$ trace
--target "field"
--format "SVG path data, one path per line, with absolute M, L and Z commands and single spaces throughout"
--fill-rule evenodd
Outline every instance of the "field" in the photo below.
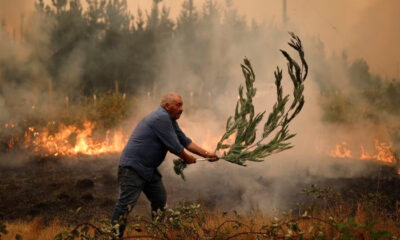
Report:
M 200 160 L 191 166 L 188 159 L 178 159 L 170 152 L 159 169 L 168 194 L 167 209 L 152 219 L 149 202 L 142 194 L 130 215 L 124 239 L 197 239 L 201 240 L 254 239 L 400 239 L 400 123 L 399 29 L 395 23 L 399 21 L 400 0 L 332 1 L 302 0 L 294 1 L 178 0 L 174 1 L 150 0 L 0 0 L 0 15 L 0 239 L 115 240 L 117 227 L 111 226 L 110 220 L 118 195 L 117 169 L 120 156 L 129 138 L 141 149 L 148 138 L 130 138 L 132 131 L 145 116 L 161 106 L 168 112 L 179 141 Z M 179 119 L 179 127 L 201 150 L 187 146 L 173 122 Z M 262 9 L 262 20 L 252 19 L 255 13 L 243 11 L 250 5 L 256 10 Z M 210 152 L 217 153 L 221 160 L 211 163 L 202 157 L 211 157 Z M 143 8 L 136 2 L 149 3 L 148 9 Z
M 238 212 L 234 209 L 223 211 L 213 208 L 210 199 L 200 199 L 196 202 L 178 203 L 171 197 L 171 207 L 160 221 L 151 222 L 148 202 L 142 197 L 130 217 L 130 230 L 124 235 L 147 239 L 334 239 L 378 239 L 382 237 L 386 239 L 400 234 L 400 226 L 399 189 L 393 187 L 400 183 L 400 178 L 395 170 L 386 166 L 381 166 L 380 172 L 371 172 L 369 177 L 358 178 L 316 179 L 317 186 L 299 186 L 297 197 L 293 201 L 301 199 L 303 202 L 293 202 L 292 209 L 282 209 L 266 214 L 256 209 L 245 212 Z M 95 239 L 109 239 L 111 228 L 108 223 L 117 195 L 118 188 L 116 176 L 117 156 L 110 155 L 101 157 L 53 158 L 31 158 L 25 162 L 23 167 L 16 166 L 1 167 L 1 218 L 9 234 L 0 236 L 4 239 L 15 239 L 17 233 L 25 239 L 52 239 L 63 231 L 71 232 L 80 224 L 90 224 L 87 229 L 78 227 L 76 234 L 95 236 L 96 228 L 101 232 Z M 165 187 L 173 193 L 177 190 L 167 182 Z M 336 186 L 335 190 L 326 186 Z

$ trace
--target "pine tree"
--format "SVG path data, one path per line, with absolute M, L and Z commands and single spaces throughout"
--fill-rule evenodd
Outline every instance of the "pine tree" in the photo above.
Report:
M 159 3 L 163 0 L 153 0 L 153 5 L 151 9 L 150 13 L 151 14 L 147 13 L 147 29 L 152 30 L 150 29 L 156 30 L 159 24 L 160 18 L 159 7 Z
M 136 28 L 136 32 L 143 32 L 144 30 L 144 22 L 145 24 L 143 17 L 143 11 L 139 8 L 138 7 L 137 13 Z
M 178 31 L 184 31 L 182 32 L 193 30 L 196 23 L 197 23 L 198 19 L 198 13 L 194 5 L 193 0 L 185 0 L 182 5 L 182 9 L 177 21 L 177 25 Z

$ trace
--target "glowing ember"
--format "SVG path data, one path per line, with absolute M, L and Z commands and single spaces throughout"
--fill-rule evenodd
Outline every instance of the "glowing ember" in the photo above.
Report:
M 89 121 L 85 121 L 82 129 L 81 129 L 74 125 L 59 125 L 57 132 L 53 133 L 47 127 L 41 131 L 37 130 L 33 127 L 29 127 L 24 136 L 24 146 L 28 149 L 32 149 L 35 153 L 46 156 L 75 155 L 79 154 L 90 155 L 96 155 L 119 152 L 124 148 L 125 139 L 121 130 L 117 131 L 107 131 L 105 137 L 101 140 L 93 136 L 93 131 L 95 127 L 95 123 Z

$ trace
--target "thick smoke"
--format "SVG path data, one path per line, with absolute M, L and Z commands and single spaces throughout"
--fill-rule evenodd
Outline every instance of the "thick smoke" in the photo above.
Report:
M 213 150 L 224 129 L 225 121 L 233 112 L 237 97 L 237 89 L 244 79 L 239 66 L 244 56 L 248 57 L 253 64 L 257 79 L 256 84 L 258 92 L 255 102 L 256 110 L 270 112 L 276 94 L 273 72 L 278 64 L 286 73 L 283 84 L 287 95 L 292 93 L 291 84 L 286 71 L 286 64 L 278 49 L 290 49 L 286 43 L 289 39 L 288 29 L 299 34 L 304 43 L 306 56 L 310 66 L 310 75 L 305 85 L 306 104 L 300 115 L 293 121 L 290 129 L 298 135 L 293 139 L 294 148 L 266 159 L 264 163 L 254 163 L 244 168 L 221 161 L 214 163 L 200 162 L 186 169 L 187 182 L 183 182 L 172 171 L 172 160 L 175 156 L 169 155 L 161 168 L 170 197 L 168 202 L 189 201 L 202 201 L 206 206 L 229 210 L 233 208 L 243 210 L 260 209 L 264 211 L 291 206 L 301 188 L 320 178 L 355 177 L 369 174 L 369 167 L 357 161 L 331 159 L 325 152 L 341 141 L 350 139 L 356 143 L 365 139 L 383 138 L 390 139 L 387 128 L 376 128 L 387 123 L 393 123 L 397 115 L 387 110 L 377 123 L 368 118 L 368 112 L 376 113 L 381 105 L 368 102 L 371 85 L 381 82 L 381 92 L 373 92 L 375 98 L 387 96 L 385 91 L 390 88 L 385 80 L 371 74 L 365 61 L 350 61 L 345 54 L 335 55 L 326 54 L 327 48 L 321 40 L 313 34 L 302 34 L 303 26 L 295 21 L 296 16 L 289 16 L 290 22 L 284 26 L 271 22 L 250 25 L 233 6 L 215 5 L 209 0 L 200 8 L 191 5 L 187 0 L 180 16 L 175 20 L 170 17 L 168 8 L 155 4 L 146 14 L 136 8 L 132 14 L 122 0 L 120 5 L 109 4 L 105 11 L 108 17 L 80 14 L 86 7 L 78 6 L 62 8 L 69 14 L 56 16 L 43 7 L 30 17 L 32 23 L 20 41 L 15 41 L 8 31 L 2 31 L 0 41 L 0 79 L 1 87 L 0 100 L 1 122 L 19 122 L 41 115 L 51 119 L 71 105 L 78 105 L 97 94 L 111 90 L 124 92 L 134 104 L 133 115 L 121 123 L 127 136 L 142 117 L 158 107 L 158 99 L 163 93 L 173 91 L 183 95 L 185 111 L 179 123 L 189 137 L 209 150 Z M 88 30 L 84 28 L 84 21 L 95 21 Z M 96 5 L 88 5 L 93 8 L 101 8 Z M 386 103 L 385 108 L 390 109 L 391 105 Z M 365 78 L 371 80 L 365 85 Z M 102 19 L 96 22 L 96 16 Z

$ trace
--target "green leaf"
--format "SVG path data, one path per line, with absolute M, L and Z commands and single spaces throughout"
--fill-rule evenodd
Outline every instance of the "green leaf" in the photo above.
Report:
M 377 231 L 379 232 L 370 231 L 370 234 L 371 238 L 375 240 L 376 239 L 378 239 L 386 237 L 392 237 L 392 234 L 390 232 L 386 231 Z
M 78 230 L 74 230 L 71 232 L 72 236 L 77 237 L 79 237 L 80 234 Z
M 54 238 L 54 240 L 62 240 L 63 239 L 62 234 L 63 233 L 61 233 L 57 234 Z
M 86 233 L 89 231 L 89 227 L 85 225 L 86 226 L 84 226 L 81 228 L 81 232 Z
M 6 228 L 6 225 L 4 223 L 0 223 L 0 233 L 3 233 L 4 235 L 8 234 L 8 232 Z
M 218 149 L 226 149 L 230 147 L 232 145 L 223 144 L 222 143 Z

